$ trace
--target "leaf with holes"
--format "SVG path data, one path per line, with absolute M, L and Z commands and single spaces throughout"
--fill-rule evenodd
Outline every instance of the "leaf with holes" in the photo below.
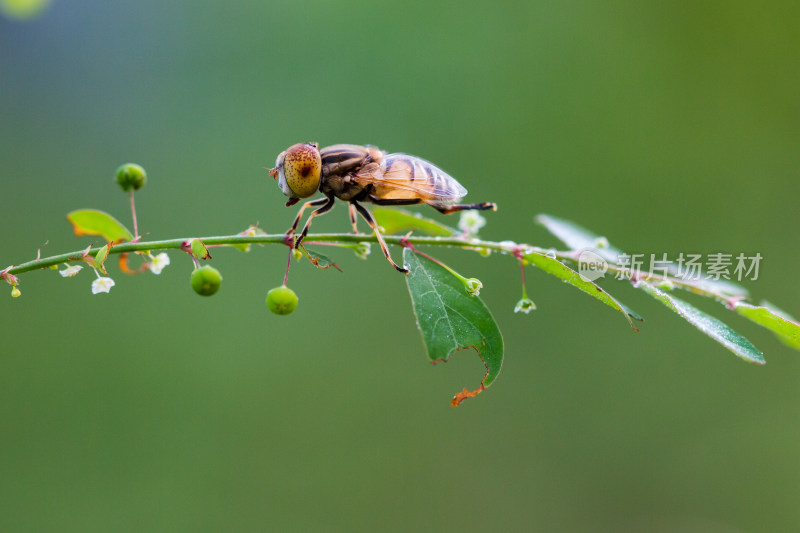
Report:
M 486 367 L 486 372 L 478 389 L 471 391 L 465 389 L 453 398 L 452 405 L 457 405 L 466 398 L 473 397 L 481 392 L 495 380 L 502 366 L 503 352 L 503 339 L 497 325 L 488 309 L 479 297 L 469 295 L 462 281 L 444 267 L 406 247 L 403 252 L 403 258 L 410 271 L 406 278 L 418 327 L 422 335 L 429 359 L 434 363 L 447 360 L 457 350 L 474 348 Z

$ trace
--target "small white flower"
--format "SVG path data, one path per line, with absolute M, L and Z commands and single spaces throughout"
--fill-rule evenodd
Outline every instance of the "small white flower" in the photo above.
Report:
M 99 277 L 92 282 L 92 293 L 97 294 L 101 292 L 109 293 L 111 288 L 115 285 L 114 280 L 108 277 Z
M 462 230 L 467 235 L 477 235 L 480 228 L 484 227 L 486 224 L 486 219 L 476 211 L 466 210 L 468 211 L 462 211 L 458 224 L 458 228 Z
M 80 265 L 67 266 L 64 270 L 59 270 L 59 274 L 63 277 L 67 278 L 68 277 L 73 277 L 78 274 L 78 273 L 83 267 Z
M 152 260 L 150 264 L 149 269 L 153 274 L 159 275 L 165 267 L 170 264 L 170 259 L 167 253 L 162 252 L 155 256 L 156 257 L 151 256 Z

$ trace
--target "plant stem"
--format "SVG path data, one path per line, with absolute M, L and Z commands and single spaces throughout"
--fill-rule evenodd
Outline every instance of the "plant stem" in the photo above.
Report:
M 294 248 L 290 247 L 289 248 L 289 252 L 287 261 L 287 265 L 284 278 L 283 281 L 283 286 L 287 286 L 289 272 L 293 255 Z
M 525 269 L 525 265 L 521 260 L 520 262 L 521 275 L 522 291 L 522 297 L 527 300 L 528 296 L 526 289 Z
M 412 242 L 416 246 L 436 246 L 455 247 L 469 250 L 482 249 L 518 257 L 520 253 L 553 254 L 552 250 L 523 244 L 489 241 L 459 236 L 453 237 L 426 237 L 422 236 L 410 238 L 400 235 L 383 235 L 386 244 L 402 245 Z M 607 272 L 617 274 L 632 281 L 669 281 L 681 288 L 703 296 L 714 298 L 724 302 L 730 301 L 731 297 L 699 283 L 653 273 L 637 272 L 633 277 L 629 269 L 609 263 Z M 14 275 L 73 261 L 81 261 L 87 256 L 95 256 L 101 247 L 94 247 L 88 250 L 84 249 L 53 256 L 32 260 L 6 269 L 1 272 Z M 198 238 L 207 246 L 254 244 L 287 244 L 284 233 L 276 234 L 210 236 Z M 172 249 L 185 251 L 185 243 L 191 240 L 191 237 L 142 242 L 127 242 L 115 245 L 109 249 L 109 255 L 125 253 Z M 328 233 L 326 234 L 309 234 L 305 240 L 322 243 L 378 243 L 374 234 Z M 555 252 L 555 258 L 565 263 L 578 264 L 578 260 L 574 251 Z
M 138 240 L 139 237 L 137 220 L 134 197 L 134 191 L 132 188 L 130 191 L 130 202 L 133 222 L 134 232 L 134 240 Z
M 67 262 L 83 260 L 84 256 L 95 256 L 102 247 L 94 247 L 88 250 L 84 249 L 29 261 L 9 268 L 7 272 L 11 274 L 18 274 Z M 194 237 L 185 237 L 172 239 L 155 241 L 127 242 L 115 245 L 109 249 L 109 255 L 124 253 L 174 249 L 183 251 L 183 245 Z M 209 236 L 200 238 L 206 246 L 253 244 L 285 244 L 285 234 Z M 505 246 L 496 242 L 464 239 L 451 237 L 417 237 L 412 240 L 417 245 L 448 246 L 468 249 L 478 247 L 507 253 Z M 335 234 L 310 234 L 306 239 L 324 242 L 359 243 L 363 242 L 378 243 L 377 238 L 373 235 Z M 400 245 L 405 236 L 384 236 L 385 241 L 389 244 Z

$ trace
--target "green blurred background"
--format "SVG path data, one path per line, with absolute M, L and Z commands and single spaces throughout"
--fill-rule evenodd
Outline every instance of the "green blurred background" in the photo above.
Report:
M 800 356 L 762 330 L 712 302 L 686 298 L 727 321 L 766 352 L 766 367 L 745 364 L 654 301 L 618 281 L 603 284 L 648 319 L 636 335 L 614 311 L 540 272 L 529 271 L 529 292 L 540 308 L 528 317 L 512 313 L 519 294 L 518 268 L 506 258 L 443 250 L 436 255 L 486 285 L 481 294 L 504 332 L 507 356 L 500 378 L 486 393 L 454 410 L 448 402 L 455 391 L 478 384 L 483 365 L 467 351 L 436 367 L 428 365 L 402 278 L 374 251 L 368 261 L 333 252 L 344 273 L 295 264 L 289 280 L 301 305 L 289 318 L 266 311 L 263 295 L 282 280 L 286 249 L 271 245 L 243 255 L 233 250 L 215 251 L 213 263 L 224 275 L 223 290 L 211 299 L 198 298 L 189 288 L 190 259 L 176 253 L 162 276 L 127 277 L 111 267 L 117 284 L 109 295 L 91 295 L 89 271 L 67 281 L 48 271 L 23 275 L 21 299 L 0 299 L 0 531 L 639 531 L 742 532 L 800 531 Z M 746 284 L 753 294 L 799 314 L 797 222 L 800 188 L 800 5 L 796 2 L 494 2 L 367 2 L 53 1 L 35 17 L 22 21 L 9 10 L 24 0 L 1 0 L 0 26 L 0 265 L 18 263 L 43 254 L 63 253 L 97 241 L 74 237 L 63 215 L 79 207 L 102 208 L 129 222 L 126 198 L 112 182 L 114 168 L 130 160 L 147 168 L 150 183 L 136 196 L 140 226 L 150 239 L 237 232 L 256 222 L 271 233 L 285 230 L 294 214 L 265 170 L 284 147 L 303 141 L 364 143 L 423 156 L 445 168 L 470 190 L 469 201 L 497 201 L 482 236 L 549 246 L 557 242 L 531 220 L 539 211 L 575 220 L 630 252 L 761 252 L 760 279 Z M 346 210 L 341 206 L 314 224 L 318 231 L 348 230 Z

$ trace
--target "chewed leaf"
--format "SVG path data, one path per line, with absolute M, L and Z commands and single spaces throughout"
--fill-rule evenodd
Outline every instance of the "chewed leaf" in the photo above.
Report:
M 324 255 L 308 249 L 301 245 L 302 250 L 311 263 L 317 267 L 322 269 L 326 269 L 332 267 L 341 272 L 341 269 L 328 257 Z
M 406 233 L 413 230 L 418 235 L 439 236 L 450 236 L 458 233 L 458 231 L 431 219 L 426 218 L 414 213 L 398 209 L 384 208 L 379 207 L 372 210 L 373 215 L 378 225 L 384 228 L 384 234 L 397 234 Z
M 689 304 L 661 290 L 646 282 L 638 282 L 637 287 L 643 290 L 677 313 L 704 333 L 738 356 L 749 362 L 764 364 L 765 360 L 762 353 L 747 339 L 734 331 L 724 323 Z
M 78 210 L 71 212 L 67 215 L 67 219 L 73 226 L 75 234 L 79 236 L 86 235 L 97 235 L 102 236 L 107 242 L 116 243 L 133 240 L 133 236 L 127 228 L 110 214 L 97 210 L 87 209 L 85 210 Z
M 403 258 L 410 271 L 406 278 L 418 327 L 422 335 L 429 359 L 433 362 L 446 361 L 456 350 L 474 348 L 487 368 L 478 390 L 470 391 L 466 389 L 454 397 L 452 405 L 457 405 L 466 398 L 475 396 L 491 384 L 496 378 L 502 366 L 503 352 L 503 341 L 502 336 L 489 310 L 478 296 L 471 296 L 465 291 L 463 282 L 441 265 L 406 248 L 403 252 Z
M 539 253 L 532 252 L 525 254 L 524 259 L 540 269 L 563 280 L 590 295 L 623 314 L 635 332 L 639 330 L 633 325 L 631 318 L 638 321 L 643 321 L 642 317 L 620 302 L 611 296 L 603 289 L 593 282 L 585 280 L 574 270 L 570 268 L 556 259 Z
M 619 256 L 624 252 L 614 247 L 610 246 L 605 238 L 592 233 L 578 225 L 572 222 L 554 217 L 545 214 L 541 214 L 535 217 L 535 221 L 543 226 L 566 245 L 571 250 L 578 251 L 590 249 L 594 251 L 604 259 L 611 262 L 619 262 Z
M 800 349 L 800 324 L 789 315 L 782 311 L 766 303 L 761 306 L 754 306 L 750 304 L 742 302 L 735 302 L 734 307 L 735 311 L 762 326 L 773 331 L 784 343 L 796 349 Z

